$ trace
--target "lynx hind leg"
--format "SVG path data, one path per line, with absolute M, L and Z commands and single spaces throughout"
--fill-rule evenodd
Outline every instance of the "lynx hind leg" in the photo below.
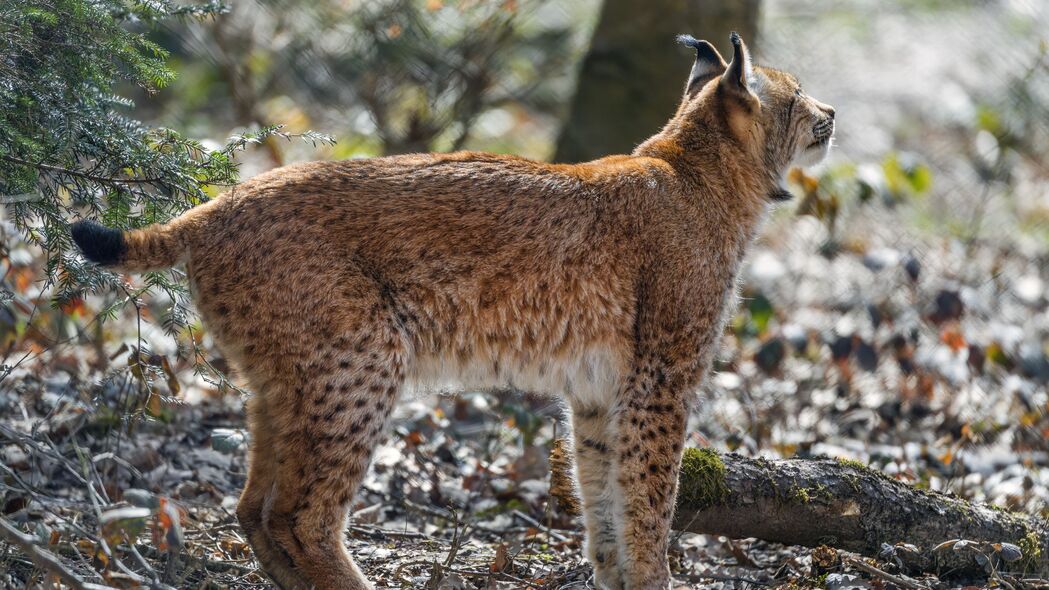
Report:
M 302 587 L 299 574 L 295 572 L 290 556 L 271 538 L 266 521 L 266 509 L 274 494 L 277 474 L 277 459 L 272 450 L 274 446 L 274 430 L 265 406 L 265 396 L 257 395 L 248 401 L 247 407 L 249 428 L 252 434 L 252 442 L 249 450 L 247 482 L 237 505 L 237 517 L 259 563 L 278 587 L 287 590 Z
M 265 527 L 267 538 L 279 551 L 269 552 L 270 562 L 262 565 L 277 583 L 295 588 L 364 590 L 372 587 L 354 563 L 342 542 L 348 508 L 370 463 L 372 451 L 385 429 L 386 423 L 404 381 L 407 358 L 406 338 L 385 317 L 384 309 L 378 302 L 346 336 L 316 344 L 310 355 L 294 362 L 280 391 L 267 391 L 267 408 L 275 434 L 268 439 L 275 466 L 273 488 L 265 503 Z M 288 556 L 288 562 L 280 560 L 280 553 Z
M 623 590 L 622 573 L 618 563 L 619 525 L 615 516 L 615 499 L 616 491 L 614 473 L 615 418 L 607 408 L 585 407 L 574 405 L 572 409 L 572 420 L 577 476 L 583 501 L 586 533 L 586 554 L 594 569 L 595 587 L 601 590 Z
M 277 495 L 270 517 L 270 527 L 274 537 L 291 555 L 292 559 L 309 583 L 320 589 L 363 589 L 371 587 L 349 556 L 342 542 L 348 507 L 369 465 L 373 448 L 384 431 L 387 420 L 404 380 L 406 348 L 403 338 L 390 326 L 380 325 L 371 330 L 358 331 L 358 341 L 350 351 L 333 351 L 332 363 L 305 384 L 300 407 L 298 442 L 294 448 L 283 448 L 278 474 Z

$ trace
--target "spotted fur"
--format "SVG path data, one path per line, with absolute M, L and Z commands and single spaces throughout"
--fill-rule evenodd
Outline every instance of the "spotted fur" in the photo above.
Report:
M 137 271 L 185 262 L 196 302 L 208 327 L 254 391 L 247 417 L 253 435 L 248 480 L 236 513 L 264 570 L 281 588 L 370 589 L 341 542 L 347 511 L 397 399 L 408 389 L 444 390 L 498 385 L 562 395 L 570 408 L 590 559 L 600 589 L 665 590 L 671 581 L 665 555 L 690 400 L 706 375 L 732 300 L 740 261 L 771 199 L 783 197 L 782 175 L 798 157 L 825 153 L 833 125 L 833 110 L 802 94 L 792 75 L 748 64 L 745 45 L 734 35 L 734 59 L 727 65 L 709 43 L 697 48 L 699 66 L 693 68 L 681 105 L 664 129 L 629 154 L 576 165 L 545 164 L 510 156 L 468 152 L 301 164 L 264 173 L 170 223 L 114 237 L 93 227 L 73 235 L 88 258 Z

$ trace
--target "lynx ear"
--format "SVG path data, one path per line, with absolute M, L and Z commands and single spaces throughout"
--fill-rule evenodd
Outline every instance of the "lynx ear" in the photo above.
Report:
M 733 59 L 722 76 L 720 83 L 728 89 L 742 94 L 747 97 L 748 101 L 752 98 L 757 99 L 752 86 L 756 79 L 749 52 L 738 33 L 732 31 L 730 39 L 734 49 Z
M 691 36 L 682 34 L 677 37 L 678 42 L 696 50 L 696 60 L 691 71 L 685 92 L 690 92 L 712 78 L 720 75 L 726 71 L 727 65 L 720 54 L 712 44 L 704 40 L 698 40 Z

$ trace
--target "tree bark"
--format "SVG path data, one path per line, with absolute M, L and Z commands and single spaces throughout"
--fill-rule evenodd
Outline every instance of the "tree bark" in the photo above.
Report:
M 963 575 L 986 573 L 986 567 L 976 562 L 976 553 L 984 553 L 1000 570 L 1044 574 L 1049 570 L 1049 527 L 1044 519 L 978 505 L 942 494 L 920 490 L 858 464 L 833 460 L 786 460 L 772 461 L 748 458 L 733 454 L 718 455 L 708 450 L 688 449 L 686 453 L 679 482 L 679 501 L 673 527 L 677 530 L 737 538 L 752 537 L 792 545 L 815 547 L 825 545 L 876 558 L 887 544 L 906 543 L 916 546 L 917 551 L 898 550 L 896 554 L 908 570 Z M 1006 554 L 992 544 L 1010 543 L 1022 549 L 1023 557 L 1009 564 L 1001 560 Z M 980 542 L 988 545 L 963 545 L 957 550 L 952 546 L 932 551 L 937 545 L 956 538 Z
M 588 52 L 583 62 L 567 121 L 561 132 L 554 157 L 556 162 L 576 162 L 589 160 L 610 154 L 629 153 L 640 142 L 657 132 L 672 115 L 681 98 L 692 63 L 685 49 L 674 50 L 674 39 L 677 34 L 687 33 L 710 41 L 730 59 L 732 53 L 728 38 L 732 30 L 738 31 L 753 51 L 757 41 L 759 0 L 605 0 Z

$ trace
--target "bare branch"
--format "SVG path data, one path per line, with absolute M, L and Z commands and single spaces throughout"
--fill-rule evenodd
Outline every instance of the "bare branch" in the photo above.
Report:
M 6 519 L 0 516 L 0 537 L 16 546 L 31 559 L 36 566 L 59 578 L 65 584 L 76 590 L 117 590 L 112 587 L 88 582 L 66 567 L 56 555 L 43 549 L 34 543 L 32 537 L 21 532 Z
M 110 177 L 87 173 L 67 168 L 45 164 L 41 162 L 33 162 L 12 156 L 8 155 L 0 155 L 0 159 L 18 164 L 32 167 L 37 169 L 76 177 L 101 183 L 114 184 L 156 184 L 164 181 L 164 178 L 122 178 Z

